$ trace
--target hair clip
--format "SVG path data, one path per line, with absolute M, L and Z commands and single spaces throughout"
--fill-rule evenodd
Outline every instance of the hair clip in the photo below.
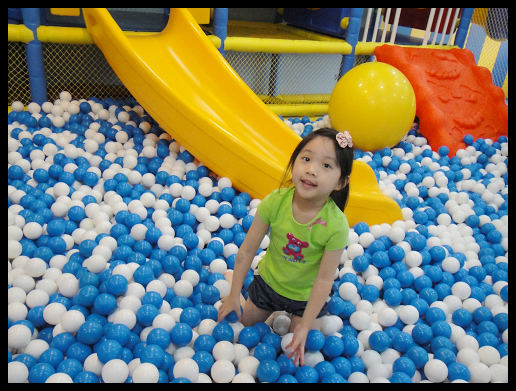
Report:
M 343 131 L 345 132 L 340 132 L 336 135 L 336 139 L 340 147 L 342 148 L 349 147 L 347 146 L 352 147 L 353 145 L 352 138 L 348 131 Z

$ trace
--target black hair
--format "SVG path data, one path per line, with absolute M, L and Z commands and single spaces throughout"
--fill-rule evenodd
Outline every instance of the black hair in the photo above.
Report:
M 349 147 L 341 148 L 335 136 L 340 132 L 330 128 L 321 128 L 312 132 L 302 139 L 291 155 L 289 162 L 284 172 L 280 187 L 286 187 L 293 183 L 290 175 L 295 162 L 299 154 L 308 143 L 317 137 L 325 137 L 333 141 L 337 162 L 337 164 L 341 171 L 340 181 L 339 184 L 343 185 L 347 177 L 350 176 L 352 169 L 354 154 L 354 147 Z M 330 195 L 330 196 L 338 207 L 344 211 L 346 205 L 349 197 L 349 191 L 350 185 L 348 181 L 348 184 L 338 191 L 334 190 Z

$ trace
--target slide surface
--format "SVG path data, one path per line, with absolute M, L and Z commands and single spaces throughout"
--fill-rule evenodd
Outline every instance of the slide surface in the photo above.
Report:
M 262 199 L 280 184 L 284 168 L 300 139 L 287 125 L 262 102 L 236 73 L 212 44 L 187 10 L 171 8 L 170 18 L 166 28 L 160 33 L 141 36 L 126 36 L 104 8 L 83 8 L 83 14 L 88 31 L 117 75 L 134 97 L 159 124 L 166 131 L 201 162 L 219 175 L 229 177 L 237 189 L 247 192 L 253 197 Z M 351 192 L 346 213 L 351 226 L 361 221 L 371 224 L 389 223 L 402 218 L 401 210 L 395 201 L 381 194 L 372 170 L 365 163 L 356 162 L 351 179 Z M 369 170 L 368 175 L 362 175 Z

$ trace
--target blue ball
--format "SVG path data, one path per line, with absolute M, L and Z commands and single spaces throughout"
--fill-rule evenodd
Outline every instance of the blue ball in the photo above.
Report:
M 324 361 L 317 363 L 314 367 L 318 374 L 318 378 L 322 380 L 325 376 L 332 374 L 336 374 L 335 368 L 331 362 L 327 361 Z
M 107 293 L 101 293 L 95 298 L 94 303 L 94 308 L 98 314 L 104 315 L 108 315 L 112 313 L 116 309 L 117 301 L 115 297 L 111 294 Z
M 122 345 L 118 341 L 109 339 L 101 343 L 97 347 L 97 356 L 99 360 L 102 364 L 106 364 L 109 361 L 115 359 L 120 359 L 122 356 Z
M 344 347 L 342 355 L 348 358 L 354 355 L 355 355 L 359 348 L 359 343 L 356 337 L 350 334 L 344 334 L 341 338 L 344 343 Z
M 368 258 L 364 256 L 358 256 L 353 259 L 352 264 L 354 270 L 358 272 L 363 272 L 369 267 L 370 263 Z
M 332 360 L 331 359 L 331 364 L 334 366 L 336 373 L 341 375 L 344 379 L 347 379 L 352 372 L 352 366 L 348 359 L 344 357 L 340 356 L 342 357 L 337 357 Z
M 211 285 L 207 285 L 201 292 L 201 298 L 203 303 L 212 305 L 216 303 L 220 298 L 220 293 L 218 289 L 215 286 Z
M 458 309 L 452 313 L 452 321 L 457 325 L 464 328 L 469 326 L 472 322 L 473 318 L 471 313 L 468 310 L 464 309 Z
M 435 337 L 441 336 L 446 338 L 450 338 L 452 331 L 451 326 L 447 322 L 439 320 L 439 321 L 434 322 L 431 327 L 434 338 Z
M 28 379 L 29 383 L 45 383 L 48 378 L 56 372 L 54 367 L 48 363 L 38 363 L 32 367 L 29 371 Z
M 386 350 L 391 346 L 392 340 L 386 332 L 382 331 L 374 331 L 369 337 L 369 344 L 371 348 L 372 349 L 380 353 L 385 351 Z
M 137 320 L 142 326 L 146 327 L 151 326 L 154 319 L 159 313 L 158 309 L 153 305 L 151 304 L 142 304 L 142 306 L 137 310 L 136 315 Z
M 202 335 L 201 335 L 196 339 L 194 343 L 193 348 L 196 352 L 205 351 L 211 353 L 213 349 L 213 348 L 217 342 L 213 336 L 208 334 L 204 334 Z
M 38 359 L 39 364 L 40 363 L 47 363 L 51 365 L 55 368 L 63 361 L 64 357 L 63 353 L 58 349 L 54 348 L 50 348 L 41 353 L 41 354 Z
M 192 358 L 195 362 L 196 361 L 199 367 L 199 372 L 207 374 L 211 369 L 214 363 L 214 359 L 210 352 L 204 351 L 200 351 L 196 352 Z
M 56 372 L 61 373 L 65 373 L 67 374 L 73 379 L 81 372 L 83 371 L 83 367 L 81 363 L 77 360 L 72 358 L 68 358 L 59 363 L 59 364 L 56 369 Z
M 162 366 L 165 360 L 165 353 L 161 347 L 157 345 L 147 343 L 147 345 L 142 349 L 140 359 L 142 363 L 150 363 L 154 365 L 158 368 Z
M 446 319 L 446 315 L 442 309 L 437 307 L 433 307 L 428 309 L 425 314 L 426 321 L 431 325 L 435 322 L 440 321 L 445 321 Z
M 107 338 L 110 340 L 114 340 L 120 343 L 121 347 L 127 345 L 130 341 L 131 336 L 131 332 L 129 328 L 124 324 L 113 324 L 109 329 L 106 334 Z
M 404 372 L 393 372 L 393 373 L 389 379 L 390 382 L 393 383 L 412 383 L 412 380 L 410 376 L 409 376 Z
M 325 339 L 324 335 L 321 331 L 311 329 L 313 330 L 309 330 L 307 336 L 306 340 L 305 345 L 306 350 L 311 351 L 318 351 L 322 349 L 324 347 L 325 343 Z
M 412 330 L 412 335 L 413 339 L 416 343 L 420 345 L 424 345 L 428 343 L 432 340 L 433 336 L 433 333 L 431 327 L 423 323 L 417 323 Z
M 147 341 L 145 342 L 149 345 L 153 344 L 158 346 L 162 348 L 163 350 L 168 348 L 169 345 L 171 340 L 170 337 L 170 333 L 165 330 L 166 329 L 159 328 L 155 328 L 151 330 L 147 336 Z
M 392 340 L 392 347 L 396 350 L 401 353 L 405 353 L 414 345 L 414 341 L 411 335 L 407 333 L 403 332 L 402 332 L 395 334 Z
M 451 383 L 455 380 L 463 380 L 469 382 L 471 375 L 469 370 L 467 366 L 461 363 L 457 362 L 452 362 L 448 367 L 448 379 Z
M 344 347 L 344 343 L 341 338 L 340 338 L 336 336 L 327 336 L 322 350 L 325 356 L 332 358 L 339 356 L 343 353 Z
M 380 293 L 380 290 L 374 285 L 366 285 L 362 288 L 362 292 L 360 294 L 363 300 L 366 300 L 372 303 L 376 301 L 379 297 Z
M 274 360 L 276 360 L 277 353 L 275 348 L 271 345 L 267 343 L 261 343 L 255 348 L 254 353 L 254 357 L 260 361 L 260 362 L 267 359 Z
M 295 373 L 295 377 L 298 381 L 300 383 L 317 383 L 319 379 L 319 377 L 317 371 L 313 368 L 309 366 L 299 366 Z
M 201 315 L 199 311 L 195 308 L 193 307 L 188 307 L 184 309 L 183 310 L 180 315 L 180 322 L 186 324 L 192 328 L 196 327 L 200 324 L 201 320 Z
M 419 370 L 425 366 L 425 365 L 429 360 L 428 352 L 423 348 L 419 346 L 415 345 L 410 348 L 406 353 L 406 357 L 410 359 L 414 363 L 415 367 Z
M 177 323 L 172 329 L 170 333 L 171 342 L 180 347 L 186 346 L 191 340 L 193 336 L 193 332 L 191 327 L 186 324 L 182 323 Z
M 280 376 L 280 366 L 275 360 L 271 359 L 263 359 L 258 366 L 256 374 L 258 379 L 262 382 L 267 382 L 272 383 L 277 381 Z
M 238 343 L 239 343 L 245 346 L 249 349 L 251 349 L 256 346 L 257 346 L 260 341 L 260 336 L 256 329 L 252 327 L 246 327 L 241 330 L 241 331 L 238 338 Z
M 160 309 L 163 303 L 163 299 L 159 293 L 153 291 L 149 291 L 142 296 L 141 300 L 141 304 L 150 304 L 157 308 L 158 309 Z
M 445 363 L 448 366 L 454 362 L 456 362 L 456 356 L 454 352 L 449 348 L 443 347 L 441 347 L 434 352 L 434 359 L 438 359 Z
M 126 292 L 127 291 L 128 283 L 127 279 L 122 275 L 111 275 L 107 280 L 106 288 L 107 288 L 108 293 L 110 293 L 115 296 L 119 296 Z
M 416 369 L 414 362 L 409 358 L 405 357 L 401 357 L 394 361 L 393 366 L 392 368 L 393 372 L 402 372 L 406 374 L 411 378 L 414 376 Z
M 383 298 L 388 305 L 391 306 L 396 306 L 400 304 L 403 298 L 403 297 L 399 289 L 395 288 L 388 288 L 384 293 Z
M 388 249 L 388 255 L 391 261 L 394 262 L 400 262 L 405 256 L 405 252 L 403 248 L 399 246 L 396 245 L 392 246 Z

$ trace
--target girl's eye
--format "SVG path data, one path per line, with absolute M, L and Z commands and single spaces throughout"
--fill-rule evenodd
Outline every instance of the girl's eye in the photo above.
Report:
M 310 161 L 311 160 L 307 157 L 303 157 L 300 159 L 306 162 Z
M 327 163 L 326 163 L 322 165 L 324 166 L 322 167 L 327 168 L 331 168 L 331 165 Z

